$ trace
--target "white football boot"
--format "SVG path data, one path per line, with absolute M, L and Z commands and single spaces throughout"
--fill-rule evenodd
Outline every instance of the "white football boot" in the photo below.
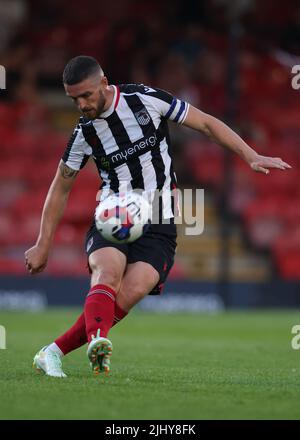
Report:
M 110 357 L 112 353 L 113 346 L 110 340 L 106 338 L 100 336 L 100 329 L 98 329 L 96 336 L 92 335 L 92 339 L 88 346 L 87 353 L 90 363 L 90 365 L 94 374 L 98 374 L 102 372 L 109 373 L 110 369 Z
M 60 356 L 55 352 L 51 350 L 45 351 L 48 346 L 44 346 L 35 356 L 33 362 L 33 366 L 38 372 L 42 372 L 49 376 L 56 377 L 67 377 L 65 373 L 63 372 L 62 368 L 62 364 Z

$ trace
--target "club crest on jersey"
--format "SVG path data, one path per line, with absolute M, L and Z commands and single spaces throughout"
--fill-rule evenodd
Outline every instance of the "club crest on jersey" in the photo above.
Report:
M 134 114 L 136 119 L 140 126 L 141 125 L 146 125 L 150 122 L 151 118 L 146 109 L 143 109 L 135 113 Z

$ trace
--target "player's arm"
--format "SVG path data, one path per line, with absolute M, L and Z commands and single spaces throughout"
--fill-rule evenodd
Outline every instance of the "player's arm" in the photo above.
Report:
M 43 208 L 39 235 L 36 244 L 31 248 L 25 252 L 25 261 L 28 271 L 32 274 L 40 272 L 46 267 L 48 257 L 50 249 L 57 226 L 64 212 L 69 194 L 74 182 L 76 176 L 79 172 L 69 168 L 62 160 L 59 165 L 55 176 L 49 189 Z
M 269 168 L 278 168 L 284 170 L 292 167 L 280 158 L 261 156 L 241 139 L 240 136 L 231 129 L 224 123 L 218 119 L 190 105 L 185 119 L 183 125 L 187 126 L 194 129 L 202 132 L 215 142 L 224 147 L 225 147 L 238 154 L 253 170 L 267 174 L 269 173 Z

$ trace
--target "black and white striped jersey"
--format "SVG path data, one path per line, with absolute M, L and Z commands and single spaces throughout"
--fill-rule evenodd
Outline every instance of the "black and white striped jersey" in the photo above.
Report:
M 81 117 L 72 135 L 62 158 L 69 167 L 75 170 L 81 170 L 91 155 L 95 162 L 102 181 L 101 201 L 112 192 L 124 192 L 138 189 L 149 194 L 159 190 L 162 195 L 162 214 L 165 219 L 174 217 L 174 205 L 169 192 L 176 187 L 176 177 L 173 168 L 171 147 L 168 130 L 167 119 L 180 124 L 184 122 L 187 114 L 189 105 L 185 102 L 160 89 L 133 84 L 113 86 L 115 92 L 112 104 L 98 119 L 90 120 Z

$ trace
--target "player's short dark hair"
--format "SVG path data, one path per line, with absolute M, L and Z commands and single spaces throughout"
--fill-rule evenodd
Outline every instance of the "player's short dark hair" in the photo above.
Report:
M 69 61 L 65 67 L 63 74 L 63 83 L 69 85 L 73 85 L 78 83 L 99 72 L 103 74 L 101 67 L 96 59 L 90 56 L 84 56 L 80 55 L 82 56 L 77 56 L 73 58 Z

